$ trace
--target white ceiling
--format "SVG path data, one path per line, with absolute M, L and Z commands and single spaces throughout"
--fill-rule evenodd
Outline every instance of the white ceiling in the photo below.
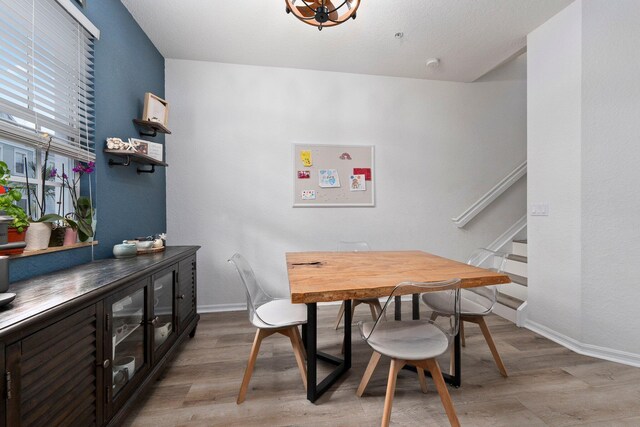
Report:
M 285 0 L 121 0 L 165 58 L 185 59 L 257 65 L 468 82 L 474 81 L 525 47 L 527 34 L 564 8 L 574 0 L 362 0 L 356 20 L 320 31 L 297 20 L 293 15 L 285 13 Z M 425 65 L 427 58 L 440 57 L 441 67 L 429 71 Z M 404 32 L 404 37 L 398 40 L 394 37 L 395 32 Z

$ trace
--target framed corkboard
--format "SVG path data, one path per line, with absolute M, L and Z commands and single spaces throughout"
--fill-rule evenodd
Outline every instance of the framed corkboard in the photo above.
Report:
M 374 146 L 353 145 L 293 144 L 293 207 L 375 207 L 375 177 Z

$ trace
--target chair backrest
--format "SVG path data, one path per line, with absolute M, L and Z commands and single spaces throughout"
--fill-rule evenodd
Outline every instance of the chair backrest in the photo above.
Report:
M 249 314 L 249 320 L 253 323 L 254 316 L 256 317 L 265 323 L 256 312 L 260 306 L 276 299 L 270 295 L 260 286 L 250 265 L 246 259 L 241 254 L 236 253 L 227 261 L 234 265 L 245 287 L 247 299 L 247 303 Z
M 459 328 L 460 304 L 460 278 L 436 282 L 404 282 L 397 285 L 385 303 L 382 311 L 372 327 L 367 327 L 366 322 L 359 322 L 361 336 L 366 342 L 370 339 L 376 339 L 376 334 L 383 335 L 392 335 L 396 329 L 390 323 L 395 322 L 403 323 L 416 322 L 428 323 L 436 326 L 445 333 L 450 342 L 458 332 Z M 423 303 L 428 312 L 422 313 L 421 320 L 389 320 L 394 318 L 393 314 L 386 315 L 386 311 L 395 308 L 395 296 L 419 294 L 421 302 L 423 293 L 428 293 L 432 300 L 437 301 L 438 311 Z
M 361 241 L 350 242 L 348 241 L 341 241 L 338 243 L 337 250 L 339 252 L 355 252 L 370 251 L 370 248 L 367 242 Z
M 482 248 L 474 251 L 467 261 L 467 264 L 481 268 L 497 272 L 503 272 L 507 254 Z M 486 314 L 490 312 L 495 304 L 497 299 L 497 288 L 494 286 L 483 286 L 485 287 L 470 288 L 462 290 L 462 298 L 469 300 L 484 308 Z M 480 311 L 478 314 L 482 314 Z

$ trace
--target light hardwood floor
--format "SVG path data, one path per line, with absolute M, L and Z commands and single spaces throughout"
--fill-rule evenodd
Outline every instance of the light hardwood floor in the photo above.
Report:
M 161 377 L 124 423 L 128 426 L 378 426 L 381 420 L 389 365 L 389 359 L 381 360 L 362 398 L 356 397 L 356 390 L 371 355 L 371 350 L 360 338 L 354 325 L 353 366 L 346 378 L 314 404 L 308 402 L 288 337 L 274 335 L 263 342 L 245 402 L 237 406 L 236 399 L 255 332 L 244 311 L 203 315 L 195 337 L 186 343 Z M 463 386 L 449 389 L 462 426 L 640 426 L 640 369 L 578 355 L 525 329 L 521 329 L 497 316 L 489 316 L 488 322 L 509 374 L 509 378 L 503 378 L 497 370 L 490 352 L 477 325 L 465 324 L 467 348 L 463 350 Z M 404 370 L 399 374 L 390 425 L 421 426 L 448 426 L 446 415 L 431 379 L 427 379 L 428 394 L 421 393 L 417 374 Z M 319 348 L 336 354 L 340 352 L 342 328 L 335 332 L 333 325 L 339 306 L 319 306 Z M 357 310 L 354 321 L 371 319 L 369 310 Z M 443 370 L 448 368 L 448 357 L 443 357 L 440 364 Z M 407 303 L 402 311 L 410 309 Z M 320 369 L 319 377 L 326 373 Z

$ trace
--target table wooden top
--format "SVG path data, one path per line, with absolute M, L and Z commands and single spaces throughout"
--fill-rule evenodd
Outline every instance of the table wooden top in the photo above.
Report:
M 299 252 L 286 254 L 287 267 L 292 303 L 324 302 L 389 296 L 397 284 L 408 281 L 417 282 L 426 282 L 439 281 L 457 278 L 461 279 L 461 287 L 465 288 L 508 283 L 512 282 L 507 275 L 476 267 L 420 251 L 366 251 L 361 252 Z

